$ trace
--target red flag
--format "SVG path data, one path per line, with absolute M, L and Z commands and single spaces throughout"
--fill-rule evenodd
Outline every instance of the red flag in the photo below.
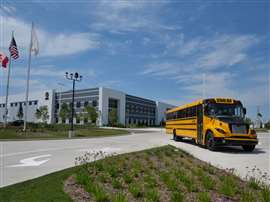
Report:
M 6 68 L 7 66 L 7 64 L 9 61 L 8 57 L 4 54 L 5 53 L 0 52 L 0 63 L 2 66 L 2 67 Z

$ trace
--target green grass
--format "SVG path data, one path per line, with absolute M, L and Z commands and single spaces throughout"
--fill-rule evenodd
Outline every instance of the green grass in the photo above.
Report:
M 177 191 L 176 191 L 172 193 L 170 201 L 173 202 L 183 202 L 184 201 L 184 197 L 182 193 Z
M 40 201 L 72 201 L 64 191 L 64 183 L 67 178 L 73 176 L 77 185 L 81 185 L 84 190 L 89 193 L 91 201 L 96 201 L 100 202 L 109 201 L 115 202 L 138 201 L 160 202 L 165 201 L 177 202 L 186 201 L 197 201 L 201 202 L 220 201 L 225 197 L 237 201 L 243 201 L 247 202 L 251 201 L 270 202 L 269 196 L 270 196 L 269 186 L 256 186 L 251 182 L 247 182 L 243 181 L 231 173 L 211 166 L 179 150 L 172 146 L 165 146 L 148 150 L 109 157 L 101 160 L 61 171 L 32 180 L 0 189 L 0 201 L 10 202 L 15 201 L 39 202 Z
M 142 187 L 138 184 L 133 183 L 135 184 L 130 184 L 128 189 L 131 194 L 132 194 L 134 198 L 138 198 L 143 197 L 143 193 L 144 195 Z
M 220 187 L 220 191 L 219 189 L 220 193 L 221 193 L 227 196 L 231 197 L 235 195 L 236 195 L 236 194 L 238 190 L 237 182 L 234 176 L 229 175 L 225 175 L 222 179 L 223 179 L 223 182 L 221 186 Z
M 126 195 L 122 193 L 118 193 L 114 194 L 114 196 L 112 198 L 112 202 L 128 202 Z
M 45 202 L 52 201 L 50 202 L 65 201 L 67 202 L 72 201 L 68 195 L 63 191 L 63 184 L 64 180 L 74 173 L 80 172 L 77 166 L 76 168 L 67 169 L 62 171 L 51 174 L 28 181 L 10 186 L 5 187 L 0 189 L 0 201 L 7 202 L 21 202 L 25 201 L 30 202 Z
M 208 190 L 212 190 L 214 187 L 214 182 L 210 176 L 206 175 L 202 175 L 202 181 L 204 188 Z
M 198 201 L 201 202 L 211 202 L 211 200 L 209 194 L 206 192 L 202 192 L 198 194 Z
M 0 128 L 0 140 L 25 140 L 40 139 L 38 140 L 47 139 L 63 139 L 68 138 L 68 135 L 69 125 L 61 125 L 53 124 L 51 125 L 45 125 L 47 126 L 39 125 L 34 127 L 30 126 L 27 132 L 23 132 L 21 127 L 16 127 Z M 128 134 L 128 131 L 124 130 L 116 129 L 107 129 L 86 125 L 85 126 L 81 125 L 82 126 L 75 126 L 75 136 L 71 138 L 95 137 L 111 136 L 115 135 L 119 135 Z

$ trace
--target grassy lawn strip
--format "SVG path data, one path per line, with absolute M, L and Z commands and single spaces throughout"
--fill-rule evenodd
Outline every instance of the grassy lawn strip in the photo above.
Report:
M 9 127 L 5 129 L 3 128 L 0 129 L 0 140 L 7 140 L 16 139 L 20 140 L 35 139 L 63 139 L 68 137 L 68 133 L 69 127 L 68 125 L 58 125 L 54 124 L 56 125 L 46 125 L 32 126 L 30 125 L 28 130 L 26 133 L 22 131 L 22 127 Z M 90 126 L 75 126 L 75 137 L 73 138 L 92 137 L 99 137 L 108 136 L 119 135 L 128 134 L 128 131 L 124 130 L 116 129 L 107 129 Z
M 270 192 L 269 187 L 264 185 L 257 181 L 252 181 L 246 182 L 231 173 L 227 171 L 216 168 L 195 158 L 184 152 L 172 146 L 165 146 L 148 150 L 108 157 L 104 159 L 93 162 L 55 173 L 29 181 L 0 189 L 0 198 L 4 201 L 69 201 L 71 200 L 64 191 L 64 185 L 69 179 L 73 179 L 73 184 L 89 193 L 87 201 L 96 201 L 100 202 L 107 201 L 117 202 L 134 201 L 170 201 L 174 202 L 189 201 L 209 202 L 210 201 L 236 201 L 251 202 L 255 201 L 270 202 Z M 80 192 L 74 188 L 74 194 L 69 192 L 69 196 L 74 199 L 78 199 Z M 82 160 L 89 157 L 83 155 Z

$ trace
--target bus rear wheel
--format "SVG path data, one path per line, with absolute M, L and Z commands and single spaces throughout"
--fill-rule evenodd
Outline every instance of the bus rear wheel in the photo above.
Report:
M 173 137 L 174 141 L 181 141 L 182 139 L 183 138 L 176 135 L 176 130 L 173 130 Z
M 255 145 L 242 145 L 243 150 L 247 152 L 251 152 L 255 149 Z
M 214 140 L 215 142 L 213 134 L 210 130 L 208 133 L 207 131 L 206 138 L 206 145 L 207 149 L 211 150 L 212 151 L 216 150 L 215 149 L 215 144 Z

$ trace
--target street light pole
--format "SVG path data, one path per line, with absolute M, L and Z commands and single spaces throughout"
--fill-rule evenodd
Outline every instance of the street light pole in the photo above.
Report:
M 73 84 L 72 95 L 72 102 L 71 107 L 72 105 L 71 121 L 70 124 L 69 137 L 70 139 L 73 135 L 74 137 L 74 125 L 73 121 L 74 117 L 74 102 L 75 86 L 75 82 L 80 82 L 82 80 L 82 76 L 77 73 L 77 72 L 73 74 L 74 73 L 70 73 L 70 75 L 67 71 L 66 74 L 66 79 L 71 80 L 72 80 Z
M 72 113 L 71 118 L 72 116 L 71 127 L 71 131 L 74 131 L 74 125 L 73 121 L 74 115 L 74 101 L 75 87 L 75 80 L 73 80 L 73 84 L 72 97 Z

